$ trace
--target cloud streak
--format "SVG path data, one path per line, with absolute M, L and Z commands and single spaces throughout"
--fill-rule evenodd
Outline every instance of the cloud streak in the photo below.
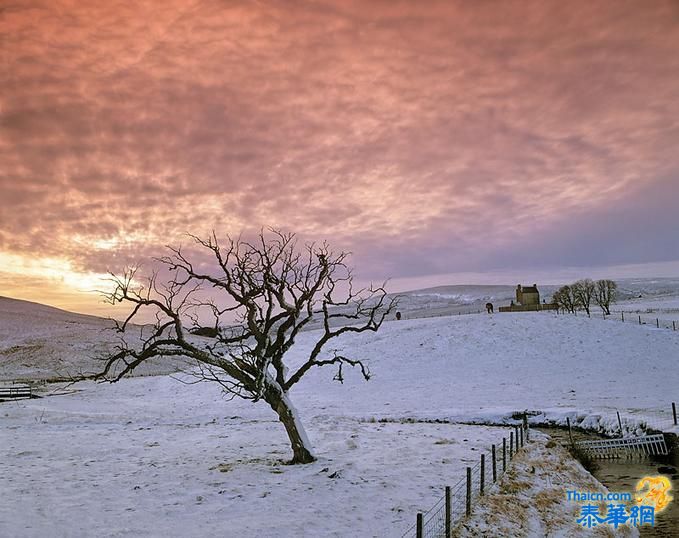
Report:
M 296 231 L 308 238 L 325 238 L 355 252 L 360 272 L 369 278 L 423 276 L 438 273 L 519 267 L 528 259 L 535 265 L 662 261 L 677 242 L 655 228 L 656 191 L 666 200 L 679 196 L 679 76 L 679 9 L 675 2 L 473 2 L 219 2 L 215 1 L 77 2 L 61 1 L 4 3 L 0 10 L 2 69 L 0 73 L 0 253 L 63 260 L 79 272 L 98 273 L 156 253 L 159 245 L 180 242 L 185 231 L 202 233 L 212 228 L 231 233 L 272 225 Z M 596 246 L 586 239 L 589 225 L 611 205 L 642 216 L 643 230 L 636 247 L 599 256 L 600 243 L 614 244 L 621 229 L 612 226 Z M 567 236 L 572 249 L 556 256 L 551 245 Z M 677 218 L 663 215 L 662 227 L 679 225 Z M 625 214 L 613 212 L 624 227 Z

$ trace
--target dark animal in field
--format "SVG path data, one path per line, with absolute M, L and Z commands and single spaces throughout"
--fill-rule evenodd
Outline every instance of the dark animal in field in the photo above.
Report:
M 396 312 L 396 320 L 401 320 L 402 316 L 400 311 Z
M 486 303 L 486 308 L 488 313 L 491 314 L 494 312 L 493 304 L 491 303 Z
M 190 329 L 190 332 L 195 335 L 200 336 L 212 338 L 216 338 L 219 334 L 219 330 L 217 328 L 207 327 L 198 327 Z

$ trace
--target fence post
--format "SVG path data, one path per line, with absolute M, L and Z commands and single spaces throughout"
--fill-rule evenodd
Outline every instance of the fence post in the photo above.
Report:
M 639 325 L 641 325 L 642 324 L 641 317 L 639 314 Z
M 575 446 L 574 445 L 572 434 L 572 431 L 569 417 L 566 418 L 567 422 L 568 430 L 569 434 L 569 438 L 571 446 Z
M 524 445 L 524 431 L 522 425 L 520 428 L 519 426 L 520 438 L 520 446 L 523 447 Z
M 480 495 L 484 495 L 485 483 L 485 454 L 481 453 L 480 474 Z
M 625 311 L 621 312 L 621 315 L 622 321 L 624 324 L 624 312 Z
M 503 437 L 502 460 L 502 464 L 503 464 L 502 468 L 503 474 L 506 470 L 506 450 L 507 446 L 506 439 L 507 438 Z
M 524 419 L 523 417 L 524 424 L 524 428 L 526 435 L 526 441 L 529 442 L 529 431 L 528 422 L 527 413 L 524 413 Z
M 452 512 L 451 491 L 451 487 L 446 485 L 445 490 L 445 538 L 451 538 L 452 526 Z
M 673 326 L 673 331 L 677 330 L 676 329 L 675 325 L 675 321 L 672 322 Z
M 513 458 L 514 444 L 514 432 L 512 431 L 510 431 L 510 439 L 509 458 L 511 462 L 512 456 Z
M 658 329 L 659 327 L 659 318 L 656 318 L 656 323 Z
M 623 437 L 623 431 L 622 426 L 621 419 L 619 411 L 616 410 L 617 417 L 619 425 L 620 433 L 621 437 Z
M 677 425 L 678 425 L 677 411 L 675 402 L 672 402 L 673 419 L 675 427 Z
M 519 448 L 520 448 L 519 441 L 519 427 L 517 426 L 515 426 L 515 453 L 518 452 Z
M 417 513 L 416 528 L 416 534 L 417 538 L 423 538 L 423 514 L 421 513 Z
M 466 497 L 466 515 L 470 517 L 471 511 L 471 506 L 472 486 L 471 471 L 471 467 L 467 467 L 466 474 L 467 472 Z
M 497 478 L 496 455 L 496 446 L 493 444 L 491 448 L 492 458 L 492 479 L 494 483 L 496 482 Z

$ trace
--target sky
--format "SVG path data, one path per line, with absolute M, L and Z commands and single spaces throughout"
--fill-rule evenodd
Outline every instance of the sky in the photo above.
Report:
M 164 245 L 187 243 L 185 233 L 250 234 L 267 225 L 298 233 L 303 240 L 324 240 L 350 252 L 360 280 L 392 278 L 395 288 L 474 282 L 555 280 L 561 275 L 678 276 L 679 264 L 679 3 L 675 1 L 369 1 L 127 1 L 0 0 L 0 293 L 85 312 L 100 312 L 101 276 L 141 261 L 149 271 Z

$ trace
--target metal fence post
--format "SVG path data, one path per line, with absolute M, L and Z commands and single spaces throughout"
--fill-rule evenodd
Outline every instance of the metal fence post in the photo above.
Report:
M 675 402 L 672 402 L 672 407 L 674 426 L 678 425 L 677 411 Z
M 471 467 L 467 467 L 466 472 L 467 472 L 466 497 L 466 515 L 470 517 L 471 511 L 471 506 L 472 488 Z
M 496 446 L 493 444 L 491 448 L 492 458 L 492 479 L 494 483 L 496 482 L 497 478 L 496 455 Z
M 417 538 L 423 538 L 424 535 L 423 530 L 423 514 L 421 513 L 417 513 L 416 528 L 416 534 Z
M 506 470 L 506 457 L 507 447 L 506 438 L 503 437 L 502 458 L 502 468 L 503 474 Z
M 445 489 L 445 538 L 451 538 L 452 534 L 452 511 L 451 490 L 451 486 L 446 486 Z
M 619 411 L 616 410 L 617 417 L 619 425 L 620 433 L 621 437 L 623 437 L 623 431 L 620 414 Z
M 480 495 L 484 495 L 485 483 L 485 454 L 481 454 L 480 473 Z

